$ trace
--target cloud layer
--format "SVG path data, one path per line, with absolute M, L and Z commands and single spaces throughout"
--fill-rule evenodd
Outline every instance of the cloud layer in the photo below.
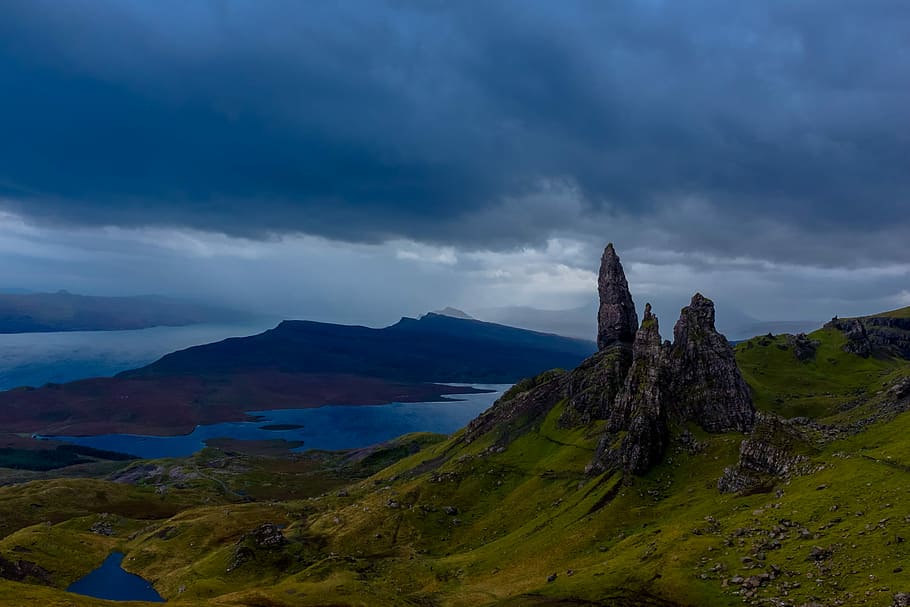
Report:
M 0 244 L 6 263 L 0 277 L 9 286 L 109 292 L 162 292 L 222 298 L 277 313 L 379 323 L 448 303 L 472 309 L 509 304 L 554 308 L 587 304 L 600 248 L 608 239 L 617 242 L 640 300 L 663 302 L 668 315 L 696 288 L 758 318 L 814 318 L 908 304 L 910 154 L 910 5 L 902 1 L 776 0 L 760 3 L 708 1 L 427 2 L 366 0 L 338 3 L 242 0 L 84 0 L 21 0 L 0 6 L 0 220 Z
M 658 237 L 674 249 L 759 255 L 765 235 L 782 229 L 793 242 L 763 256 L 835 264 L 835 250 L 823 242 L 863 234 L 884 234 L 861 244 L 867 258 L 906 259 L 904 219 L 910 182 L 909 80 L 910 8 L 906 3 L 832 1 L 739 3 L 709 1 L 429 3 L 365 1 L 340 4 L 227 0 L 194 3 L 97 0 L 76 3 L 30 0 L 0 6 L 0 121 L 0 183 L 7 207 L 40 220 L 95 225 L 188 227 L 256 238 L 275 233 L 298 232 L 357 242 L 379 242 L 395 238 L 479 248 L 508 248 L 571 233 L 602 237 L 614 226 L 642 222 L 636 238 Z

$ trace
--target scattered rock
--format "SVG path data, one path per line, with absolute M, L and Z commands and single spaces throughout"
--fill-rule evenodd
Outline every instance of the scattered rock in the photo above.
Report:
M 26 560 L 21 559 L 12 561 L 0 556 L 0 579 L 4 579 L 21 582 L 31 579 L 47 585 L 52 583 L 51 576 L 51 572 L 36 563 Z
M 169 540 L 176 536 L 178 532 L 177 527 L 173 526 L 166 526 L 154 533 L 154 537 L 163 540 Z
M 265 523 L 247 534 L 241 539 L 249 538 L 258 548 L 273 548 L 282 546 L 288 543 L 288 542 L 278 525 L 271 523 Z
M 817 340 L 810 340 L 808 336 L 804 333 L 800 333 L 794 336 L 792 335 L 787 335 L 787 344 L 793 352 L 798 361 L 805 362 L 815 358 L 817 349 L 822 343 Z
M 235 570 L 245 563 L 248 562 L 254 558 L 255 553 L 253 549 L 247 546 L 237 546 L 234 550 L 231 561 L 225 571 L 229 573 Z
M 101 520 L 94 522 L 88 530 L 94 534 L 106 536 L 111 536 L 115 535 L 112 522 L 109 520 Z

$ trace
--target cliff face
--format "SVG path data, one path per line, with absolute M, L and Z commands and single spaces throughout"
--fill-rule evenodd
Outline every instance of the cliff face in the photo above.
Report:
M 824 328 L 833 328 L 843 332 L 847 339 L 847 343 L 844 347 L 845 351 L 865 357 L 875 354 L 897 356 L 903 358 L 910 358 L 910 318 L 890 316 L 870 316 L 858 318 L 840 319 L 836 318 L 826 324 Z
M 667 360 L 671 414 L 676 419 L 694 421 L 709 432 L 746 431 L 752 428 L 755 413 L 750 392 L 736 364 L 732 347 L 725 337 L 716 331 L 715 324 L 715 311 L 713 302 L 696 292 L 689 306 L 682 309 L 681 316 L 674 328 L 674 342 Z
M 468 427 L 463 438 L 468 441 L 494 429 L 499 433 L 497 444 L 504 447 L 520 430 L 538 422 L 554 407 L 565 404 L 558 423 L 563 426 L 585 426 L 604 419 L 604 430 L 587 471 L 594 474 L 618 469 L 627 474 L 642 474 L 660 461 L 671 440 L 671 427 L 693 422 L 709 432 L 750 431 L 756 418 L 750 392 L 738 369 L 730 343 L 714 327 L 714 302 L 697 293 L 674 327 L 674 343 L 662 342 L 658 320 L 647 304 L 640 328 L 632 328 L 637 318 L 625 275 L 611 244 L 604 251 L 599 279 L 600 304 L 598 340 L 599 352 L 568 373 L 550 373 L 517 386 Z
M 597 473 L 610 469 L 621 469 L 626 472 L 636 474 L 644 473 L 661 458 L 669 440 L 664 392 L 665 350 L 662 346 L 657 318 L 651 313 L 650 305 L 646 305 L 641 327 L 636 334 L 632 363 L 615 406 L 610 412 L 605 431 L 599 442 L 595 455 L 587 471 Z
M 806 471 L 809 465 L 809 459 L 806 455 L 811 443 L 797 423 L 768 414 L 761 414 L 756 417 L 755 426 L 750 436 L 741 443 L 739 459 L 736 465 L 725 470 L 717 485 L 719 490 L 724 493 L 735 493 L 748 491 L 759 487 L 770 477 L 784 477 Z
M 683 310 L 674 330 L 674 342 L 661 344 L 657 318 L 652 315 L 648 305 L 633 348 L 633 361 L 622 391 L 608 419 L 604 435 L 588 468 L 591 473 L 621 468 L 626 473 L 641 474 L 659 461 L 670 440 L 670 426 L 694 422 L 708 432 L 749 431 L 754 424 L 755 414 L 750 392 L 736 365 L 731 345 L 714 327 L 714 302 L 697 293 Z

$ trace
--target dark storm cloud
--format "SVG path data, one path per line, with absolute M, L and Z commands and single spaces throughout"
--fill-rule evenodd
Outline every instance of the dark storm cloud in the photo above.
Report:
M 0 4 L 0 190 L 11 208 L 34 218 L 65 223 L 184 226 L 254 236 L 296 231 L 355 241 L 378 241 L 394 237 L 492 248 L 542 240 L 557 232 L 601 234 L 615 224 L 661 222 L 680 231 L 663 242 L 681 251 L 693 247 L 729 253 L 744 245 L 759 253 L 764 238 L 753 222 L 773 220 L 806 245 L 789 247 L 788 259 L 836 263 L 836 251 L 817 252 L 812 240 L 891 230 L 904 223 L 910 188 L 910 78 L 910 6 L 903 2 L 497 2 L 134 2 L 22 0 Z M 868 243 L 869 257 L 906 258 L 905 247 L 884 246 L 888 238 Z M 701 230 L 699 213 L 724 217 L 710 224 L 743 237 L 712 237 Z M 681 200 L 699 200 L 694 216 L 672 219 Z

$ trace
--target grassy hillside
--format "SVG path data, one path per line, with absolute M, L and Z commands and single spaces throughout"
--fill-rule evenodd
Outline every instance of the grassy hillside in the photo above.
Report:
M 899 318 L 910 318 L 910 306 L 899 309 L 881 313 L 872 316 L 878 317 Z
M 160 462 L 164 469 L 132 485 L 99 481 L 50 481 L 0 489 L 4 527 L 0 558 L 26 558 L 53 572 L 49 586 L 0 581 L 0 604 L 100 605 L 105 603 L 74 598 L 58 590 L 96 565 L 114 548 L 126 552 L 125 567 L 146 577 L 174 605 L 389 605 L 428 606 L 585 605 L 654 606 L 770 604 L 890 606 L 893 593 L 910 590 L 905 564 L 910 551 L 910 469 L 910 414 L 892 406 L 895 383 L 910 374 L 907 360 L 848 355 L 840 332 L 826 328 L 808 336 L 815 354 L 809 356 L 788 336 L 754 338 L 737 346 L 737 360 L 761 410 L 788 416 L 811 416 L 815 421 L 806 474 L 781 479 L 751 495 L 720 494 L 716 481 L 737 459 L 743 434 L 707 434 L 694 427 L 678 428 L 664 462 L 639 479 L 584 475 L 600 433 L 600 426 L 561 428 L 562 403 L 503 449 L 489 433 L 472 442 L 419 435 L 375 451 L 286 463 L 281 458 L 233 457 L 211 449 L 189 462 Z M 175 483 L 169 470 L 204 471 L 205 475 Z M 263 541 L 269 522 L 279 526 L 283 541 Z M 105 506 L 89 507 L 83 495 L 105 493 Z M 97 524 L 108 524 L 114 535 L 92 533 Z M 832 424 L 851 430 L 826 435 L 822 430 Z M 54 506 L 31 507 L 45 493 Z M 170 477 L 163 498 L 155 487 Z
M 752 388 L 756 408 L 788 417 L 804 416 L 822 418 L 834 415 L 866 401 L 900 376 L 910 373 L 910 362 L 899 358 L 861 357 L 842 350 L 847 342 L 843 334 L 835 329 L 819 329 L 807 337 L 818 344 L 814 355 L 806 360 L 799 360 L 794 351 L 793 336 L 785 335 L 755 337 L 740 343 L 736 347 L 737 362 L 744 377 Z

